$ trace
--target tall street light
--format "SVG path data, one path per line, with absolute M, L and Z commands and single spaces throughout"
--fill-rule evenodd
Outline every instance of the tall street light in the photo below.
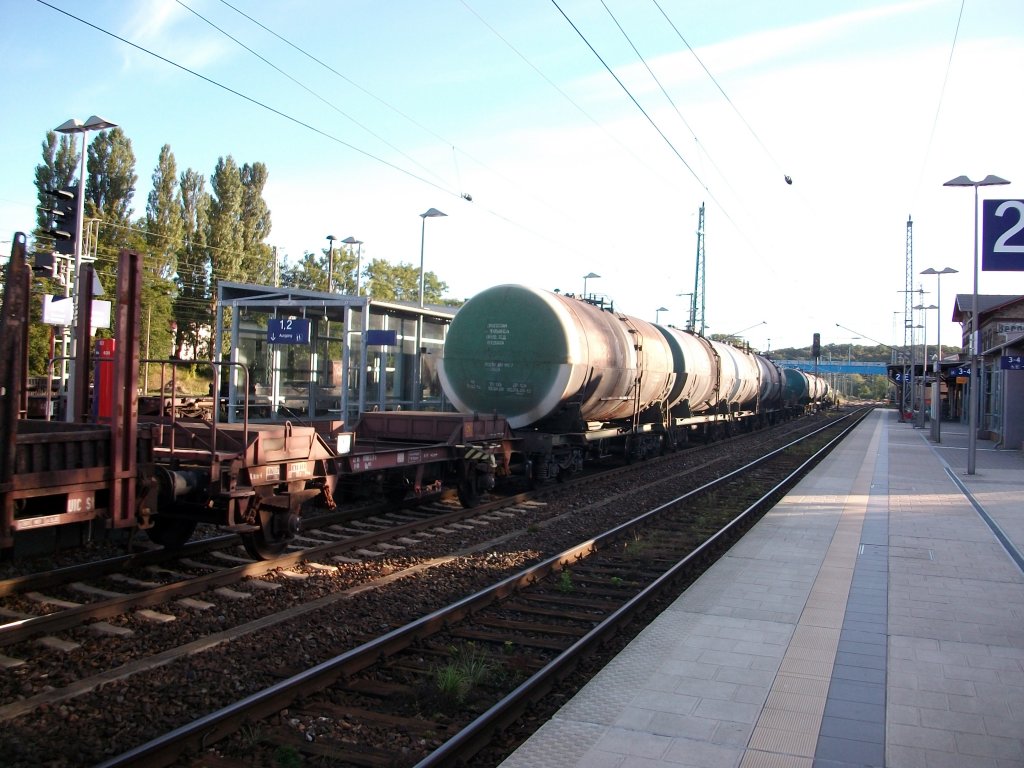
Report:
M 852 366 L 852 342 L 861 338 L 858 336 L 854 336 L 849 340 L 848 347 L 847 368 L 847 372 L 844 377 L 844 381 L 846 385 L 846 396 L 850 397 L 851 393 L 850 380 L 850 369 Z
M 696 310 L 695 301 L 695 293 L 691 292 L 686 293 L 678 293 L 676 297 L 689 297 L 686 331 L 694 331 L 695 321 L 695 314 Z
M 738 338 L 742 334 L 756 327 L 767 324 L 767 321 L 761 321 L 738 331 L 728 334 L 723 337 L 723 340 L 728 341 L 728 339 L 735 337 Z
M 414 380 L 413 401 L 417 405 L 421 399 L 422 356 L 423 350 L 422 344 L 423 332 L 423 316 L 422 310 L 417 319 L 416 332 L 416 365 L 414 371 Z M 419 306 L 421 310 L 424 306 L 424 289 L 425 283 L 424 260 L 425 225 L 426 218 L 443 217 L 448 215 L 435 208 L 431 208 L 421 214 L 421 247 L 419 277 Z
M 67 392 L 68 396 L 65 420 L 71 422 L 77 421 L 78 410 L 75 369 L 77 350 L 78 296 L 78 283 L 83 255 L 83 232 L 86 172 L 86 156 L 87 136 L 89 132 L 105 130 L 118 125 L 99 116 L 92 115 L 83 123 L 76 119 L 69 119 L 53 130 L 68 135 L 80 133 L 82 137 L 78 205 L 75 239 L 74 258 L 73 320 L 71 328 L 71 341 L 69 375 Z
M 328 259 L 327 292 L 332 292 L 333 288 L 334 253 L 333 247 L 333 243 L 336 239 L 336 237 L 332 235 L 328 235 L 326 238 L 328 242 Z
M 593 279 L 600 278 L 601 276 L 593 272 L 589 272 L 589 273 L 583 276 L 584 283 L 583 284 L 583 298 L 586 299 L 587 295 L 587 279 Z
M 935 377 L 932 386 L 932 413 L 931 438 L 937 443 L 941 442 L 941 411 L 940 404 L 941 390 L 940 386 L 942 351 L 941 342 L 941 275 L 957 273 L 958 270 L 948 267 L 939 270 L 929 267 L 921 272 L 922 275 L 935 275 L 937 280 L 937 347 L 938 351 L 934 367 Z
M 357 260 L 356 283 L 356 295 L 360 296 L 361 264 L 361 246 L 364 242 L 351 236 L 350 236 L 341 241 L 341 242 L 348 245 L 357 245 Z
M 967 475 L 975 475 L 978 421 L 978 412 L 980 397 L 980 332 L 978 312 L 978 186 L 1009 185 L 1009 181 L 990 174 L 980 181 L 973 181 L 964 174 L 942 184 L 951 187 L 974 187 L 974 233 L 972 306 L 971 327 L 971 353 L 969 423 Z
M 926 305 L 920 304 L 913 307 L 914 310 L 922 311 L 922 324 L 914 327 L 919 327 L 923 329 L 923 343 L 922 374 L 920 379 L 921 399 L 921 406 L 917 415 L 917 422 L 916 427 L 924 429 L 925 407 L 925 396 L 927 384 L 927 378 L 928 360 L 927 355 L 928 351 L 927 332 L 927 311 L 939 308 L 934 304 Z
M 662 306 L 656 309 L 656 318 L 655 322 L 658 323 L 659 321 L 660 316 L 660 312 L 665 311 L 669 311 L 667 307 Z
M 419 306 L 424 308 L 424 251 L 425 229 L 425 222 L 426 218 L 441 217 L 448 215 L 435 208 L 431 208 L 420 215 L 422 220 L 421 231 L 421 252 L 419 276 Z

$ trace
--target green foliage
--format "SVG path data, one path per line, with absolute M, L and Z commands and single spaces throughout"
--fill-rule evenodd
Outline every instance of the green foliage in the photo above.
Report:
M 419 302 L 419 268 L 409 263 L 400 263 L 396 265 L 382 259 L 374 259 L 364 268 L 369 295 L 377 300 Z M 448 288 L 433 272 L 424 272 L 424 304 L 437 304 L 443 300 L 443 294 Z
M 152 175 L 144 214 L 133 220 L 133 198 L 138 180 L 132 144 L 121 128 L 117 127 L 87 135 L 85 206 L 87 253 L 96 255 L 95 268 L 109 300 L 114 300 L 119 249 L 128 248 L 143 253 L 142 356 L 160 359 L 170 356 L 207 360 L 211 357 L 216 281 L 222 279 L 273 285 L 277 266 L 274 251 L 266 242 L 271 232 L 271 214 L 263 195 L 270 170 L 260 161 L 239 166 L 230 155 L 219 159 L 209 179 L 191 168 L 179 173 L 170 144 L 161 147 Z M 49 130 L 42 143 L 42 158 L 34 173 L 40 206 L 49 201 L 42 192 L 50 188 L 72 188 L 77 185 L 81 163 L 78 135 L 61 135 Z M 413 265 L 362 259 L 361 292 L 377 300 L 419 301 L 419 269 Z M 65 286 L 58 281 L 34 278 L 31 304 L 29 374 L 44 375 L 49 357 L 51 328 L 41 324 L 41 294 L 65 295 Z M 321 253 L 306 253 L 298 264 L 282 266 L 280 284 L 324 291 L 330 255 L 325 247 Z M 333 257 L 335 291 L 355 294 L 359 256 L 355 246 L 336 247 Z M 458 305 L 443 296 L 448 287 L 432 271 L 424 274 L 424 303 Z M 34 248 L 49 249 L 50 241 L 39 236 L 49 217 L 40 211 L 37 217 Z
M 293 747 L 285 745 L 280 745 L 274 752 L 273 758 L 275 766 L 279 768 L 297 768 L 303 764 L 303 759 L 301 753 Z
M 452 650 L 452 659 L 446 664 L 436 667 L 431 671 L 436 691 L 449 702 L 458 703 L 465 701 L 474 688 L 491 680 L 498 670 L 487 650 L 471 642 Z
M 558 581 L 558 587 L 559 591 L 566 593 L 574 591 L 575 587 L 573 583 L 571 571 L 567 569 L 563 569 L 560 574 Z

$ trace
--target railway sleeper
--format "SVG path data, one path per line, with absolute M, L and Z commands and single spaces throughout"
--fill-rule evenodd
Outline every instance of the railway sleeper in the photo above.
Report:
M 450 630 L 451 637 L 477 642 L 486 642 L 503 647 L 510 642 L 518 646 L 548 650 L 560 652 L 569 647 L 572 643 L 568 640 L 539 637 L 528 637 L 506 633 L 494 633 L 466 628 L 458 628 Z

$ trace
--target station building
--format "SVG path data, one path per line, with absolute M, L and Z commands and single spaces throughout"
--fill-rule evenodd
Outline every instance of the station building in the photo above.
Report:
M 369 297 L 222 281 L 218 287 L 214 351 L 220 362 L 221 397 L 226 403 L 227 421 L 240 422 L 247 407 L 249 420 L 338 420 L 353 425 L 361 412 L 379 410 L 449 410 L 439 383 L 436 366 L 456 307 L 429 305 L 421 308 L 416 302 L 380 301 Z
M 948 371 L 947 379 L 959 392 L 959 399 L 965 404 L 961 410 L 963 419 L 967 418 L 967 401 L 962 395 L 968 393 L 971 338 L 975 327 L 980 329 L 981 364 L 980 369 L 982 399 L 980 404 L 978 425 L 980 437 L 993 440 L 998 448 L 1024 449 L 1024 339 L 1024 295 L 978 295 L 978 323 L 976 327 L 972 316 L 973 294 L 957 294 L 952 319 L 962 324 L 962 361 L 955 370 Z

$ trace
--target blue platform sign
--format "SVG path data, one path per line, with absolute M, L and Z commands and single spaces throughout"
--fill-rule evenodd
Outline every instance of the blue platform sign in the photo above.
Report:
M 309 344 L 311 323 L 309 319 L 300 318 L 290 319 L 270 318 L 268 322 L 267 339 L 268 343 L 283 344 Z
M 1001 356 L 1000 361 L 1000 366 L 1001 370 L 1024 370 L 1024 355 L 1011 355 L 1009 356 Z
M 376 345 L 385 346 L 397 346 L 397 330 L 367 330 L 366 335 L 366 346 L 372 346 Z
M 982 271 L 1024 271 L 1024 200 L 984 200 L 982 222 Z

